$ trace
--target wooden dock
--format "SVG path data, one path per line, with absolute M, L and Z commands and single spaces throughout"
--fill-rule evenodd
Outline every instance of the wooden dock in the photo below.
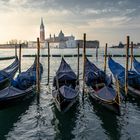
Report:
M 111 55 L 107 55 L 108 58 L 108 56 L 115 57 L 126 57 L 126 55 L 124 54 L 120 55 L 118 54 L 115 54 Z M 140 57 L 140 55 L 132 55 L 135 57 Z M 131 57 L 131 55 L 128 56 Z M 105 56 L 104 54 L 103 57 Z
M 0 60 L 7 60 L 14 59 L 16 57 L 14 56 L 10 56 L 8 57 L 0 57 Z
M 52 57 L 63 57 L 61 56 L 66 57 L 78 57 L 78 55 L 76 54 L 71 54 L 73 55 L 69 54 L 63 54 L 65 55 L 57 54 L 53 54 L 49 56 Z M 23 55 L 23 57 L 35 57 L 35 55 Z M 48 55 L 40 55 L 40 57 L 48 57 Z M 94 55 L 85 55 L 88 57 L 92 57 Z M 79 54 L 79 57 L 82 57 L 82 54 Z
M 73 55 L 69 54 L 63 54 L 65 55 L 57 54 L 51 54 L 50 57 L 63 57 L 61 56 L 66 57 L 78 57 L 78 55 L 76 54 L 71 54 Z M 107 55 L 108 58 L 108 56 L 115 57 L 126 57 L 126 55 L 124 54 L 121 55 L 117 54 L 113 54 L 111 55 Z M 35 55 L 33 54 L 29 55 L 21 55 L 24 57 L 35 57 Z M 44 54 L 46 55 L 40 55 L 40 57 L 48 57 L 48 55 Z M 86 56 L 89 57 L 93 57 L 94 55 L 87 54 Z M 134 55 L 134 57 L 140 57 L 140 55 Z M 79 57 L 82 57 L 84 55 L 80 54 L 79 53 Z M 131 55 L 128 56 L 131 57 Z M 105 56 L 104 54 L 103 57 Z M 12 57 L 11 58 L 12 60 Z

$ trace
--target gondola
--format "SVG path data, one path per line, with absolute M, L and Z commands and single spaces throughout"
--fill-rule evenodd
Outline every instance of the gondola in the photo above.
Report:
M 120 87 L 120 88 L 124 93 L 125 85 L 125 68 L 123 66 L 116 62 L 110 57 L 108 59 L 108 64 L 110 69 L 113 74 L 115 79 L 118 79 Z M 135 71 L 132 70 L 128 71 L 128 94 L 134 97 L 140 97 L 140 74 L 139 74 Z M 125 94 L 124 96 L 126 96 Z
M 79 89 L 77 85 L 77 77 L 73 70 L 71 68 L 69 64 L 65 61 L 63 57 L 62 57 L 60 66 L 59 67 L 53 80 L 53 85 L 54 89 L 52 91 L 52 95 L 55 101 L 57 107 L 59 111 L 64 112 L 68 111 L 71 106 L 73 106 L 73 104 L 75 104 L 79 96 Z
M 104 73 L 104 71 L 103 71 L 96 66 L 86 58 L 85 63 L 85 81 L 88 91 L 89 94 L 92 99 L 93 100 L 98 103 L 102 105 L 108 109 L 118 114 L 120 114 L 120 103 L 119 96 L 112 86 L 112 77 Z
M 4 89 L 5 88 L 10 85 L 11 80 L 15 75 L 19 67 L 19 61 L 17 56 L 12 64 L 11 64 L 7 67 L 1 70 L 0 71 L 0 90 Z
M 140 62 L 135 59 L 135 56 L 133 59 L 133 64 L 134 68 L 139 75 L 140 73 Z
M 19 74 L 16 78 L 11 81 L 11 85 L 7 87 L 0 91 L 0 107 L 4 107 L 12 103 L 14 103 L 18 101 L 26 99 L 26 97 L 29 98 L 31 96 L 35 95 L 36 76 L 36 58 L 32 66 L 26 71 Z M 40 66 L 40 79 L 43 71 L 43 67 L 41 63 Z

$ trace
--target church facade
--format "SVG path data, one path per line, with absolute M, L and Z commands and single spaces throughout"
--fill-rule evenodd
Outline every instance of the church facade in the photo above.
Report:
M 45 42 L 46 45 L 45 45 L 47 48 L 48 44 L 49 41 L 50 47 L 57 48 L 72 48 L 76 47 L 76 43 L 75 38 L 73 35 L 69 36 L 65 36 L 63 32 L 62 33 L 62 29 L 59 34 L 57 35 L 59 36 L 55 36 L 55 33 L 53 37 L 52 37 L 50 33 L 50 37 L 45 40 L 46 44 Z
M 56 35 L 55 37 L 55 33 L 53 37 L 52 38 L 51 33 L 49 37 L 45 39 L 45 28 L 42 17 L 41 19 L 40 30 L 40 44 L 41 48 L 47 48 L 48 46 L 48 42 L 51 48 L 72 48 L 76 47 L 76 43 L 75 38 L 73 35 L 69 36 L 65 36 L 63 32 L 62 33 L 62 29 L 60 32 L 57 37 Z M 37 42 L 35 41 L 29 41 L 28 43 L 28 47 L 31 48 L 35 48 L 37 46 Z
M 52 37 L 51 33 L 50 36 L 47 38 L 45 38 L 45 28 L 42 17 L 41 19 L 40 30 L 40 44 L 41 48 L 47 48 L 48 46 L 48 42 L 51 49 L 52 48 L 76 48 L 78 43 L 79 43 L 82 48 L 83 44 L 83 41 L 81 40 L 75 40 L 75 37 L 72 35 L 68 36 L 64 36 L 66 35 L 62 32 L 62 29 L 56 37 L 55 33 Z M 86 47 L 89 48 L 99 48 L 99 41 L 97 40 L 93 41 L 87 41 L 86 43 Z M 35 48 L 37 46 L 37 42 L 35 41 L 29 41 L 28 43 L 28 47 L 31 48 Z

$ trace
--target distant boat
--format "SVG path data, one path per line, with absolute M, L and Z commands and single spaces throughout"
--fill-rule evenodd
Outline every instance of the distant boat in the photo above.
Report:
M 88 92 L 91 98 L 95 101 L 112 111 L 118 114 L 120 113 L 120 109 L 119 100 L 118 102 L 119 97 L 116 91 L 113 89 L 112 84 L 112 77 L 110 77 L 104 73 L 105 72 L 101 70 L 97 67 L 91 62 L 86 58 L 85 73 L 85 80 L 88 90 Z
M 108 59 L 108 64 L 110 69 L 114 76 L 114 78 L 119 80 L 120 87 L 122 90 L 123 92 L 125 88 L 125 68 L 118 63 L 114 61 L 110 56 Z M 140 98 L 140 74 L 139 74 L 136 72 L 131 70 L 129 71 L 128 72 L 128 94 L 132 96 L 137 97 L 139 96 Z
M 124 48 L 125 45 L 121 43 L 123 42 L 120 42 L 119 45 L 115 46 L 111 46 L 111 48 Z
M 77 100 L 79 96 L 79 89 L 77 85 L 77 77 L 73 70 L 71 68 L 69 64 L 68 65 L 66 61 L 65 61 L 63 57 L 62 58 L 61 63 L 58 70 L 57 69 L 56 76 L 54 78 L 53 85 L 55 89 L 52 91 L 52 95 L 55 101 L 57 107 L 59 111 L 65 112 L 68 111 L 71 106 L 73 106 Z

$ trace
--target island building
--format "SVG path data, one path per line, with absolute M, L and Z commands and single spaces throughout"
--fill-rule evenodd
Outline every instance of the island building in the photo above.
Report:
M 49 38 L 45 38 L 45 28 L 42 17 L 41 19 L 40 30 L 40 44 L 41 48 L 47 48 L 48 46 L 48 41 L 49 43 L 51 48 L 72 48 L 76 47 L 76 41 L 74 36 L 73 35 L 67 36 L 66 37 L 62 31 L 62 29 L 58 35 L 57 37 L 55 34 L 53 36 L 50 34 Z M 33 48 L 37 46 L 37 42 L 35 41 L 29 41 L 28 43 L 28 47 L 31 48 Z
M 75 37 L 73 35 L 67 36 L 64 34 L 62 30 L 60 30 L 59 34 L 57 36 L 54 34 L 52 35 L 51 33 L 50 36 L 47 38 L 45 38 L 45 28 L 42 17 L 41 19 L 40 30 L 40 44 L 41 48 L 47 48 L 48 46 L 48 41 L 51 48 L 73 48 L 77 47 L 77 43 L 80 43 L 80 46 L 82 46 L 83 42 L 82 40 L 75 40 Z M 99 41 L 95 40 L 96 41 L 88 41 L 86 42 L 86 46 L 89 48 L 94 48 L 99 47 Z M 33 48 L 37 46 L 37 42 L 35 41 L 29 41 L 28 43 L 28 47 L 31 48 Z
M 94 41 L 90 40 L 88 41 L 86 41 L 86 48 L 99 48 L 99 41 L 97 40 L 92 40 Z M 84 47 L 83 46 L 83 40 L 76 40 L 77 47 L 79 43 L 80 48 Z
M 63 32 L 62 33 L 62 29 L 58 35 L 57 37 L 54 33 L 53 38 L 50 33 L 50 37 L 45 40 L 45 44 L 47 44 L 45 46 L 47 47 L 49 41 L 50 47 L 57 48 L 75 48 L 76 46 L 76 41 L 74 36 L 73 35 L 69 36 L 65 36 Z

